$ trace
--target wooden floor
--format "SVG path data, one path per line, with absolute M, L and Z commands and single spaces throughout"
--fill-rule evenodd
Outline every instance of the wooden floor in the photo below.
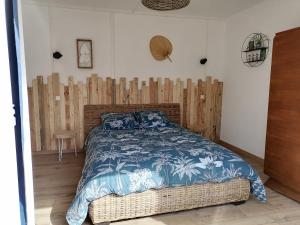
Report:
M 230 204 L 226 205 L 202 208 L 198 209 L 143 218 L 111 223 L 114 225 L 206 225 L 300 225 L 300 204 L 281 195 L 267 188 L 268 200 L 266 204 L 261 203 L 252 198 L 243 205 L 235 206 Z M 35 212 L 37 225 L 63 225 L 67 224 L 65 217 L 66 211 L 72 200 L 80 177 L 84 160 L 84 156 L 81 152 L 77 158 L 72 154 L 65 154 L 62 162 L 57 162 L 57 155 L 37 155 L 33 156 L 33 165 L 35 196 Z M 258 172 L 264 181 L 267 178 L 262 171 L 263 168 L 262 161 L 245 154 L 241 156 L 252 165 Z M 87 219 L 84 225 L 93 224 Z

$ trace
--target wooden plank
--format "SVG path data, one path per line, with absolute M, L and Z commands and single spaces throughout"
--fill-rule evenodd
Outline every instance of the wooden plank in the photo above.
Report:
M 89 80 L 89 92 L 90 104 L 98 104 L 98 78 L 97 74 L 93 74 Z
M 79 82 L 78 83 L 78 104 L 79 122 L 79 133 L 77 134 L 79 139 L 79 147 L 82 148 L 84 144 L 84 92 L 83 94 L 84 86 L 85 86 L 81 81 Z
M 56 147 L 56 142 L 54 136 L 55 127 L 54 104 L 55 99 L 53 91 L 53 77 L 51 74 L 47 79 L 48 92 L 48 96 L 49 106 L 48 104 L 49 110 L 49 128 L 51 140 L 51 145 L 50 143 L 51 148 L 49 149 L 54 150 L 58 147 Z
M 70 105 L 69 92 L 69 88 L 68 86 L 64 86 L 64 91 L 65 105 L 65 109 L 66 125 L 66 130 L 70 130 Z M 71 140 L 66 140 L 66 148 L 69 149 L 70 149 L 71 144 Z
M 106 80 L 107 79 L 103 80 L 102 84 L 101 93 L 101 103 L 104 104 L 108 104 L 107 99 L 107 84 Z
M 111 104 L 116 104 L 116 80 L 114 79 L 112 79 L 111 94 Z
M 134 80 L 130 80 L 129 83 L 129 104 L 134 104 L 134 91 L 133 93 L 134 85 Z
M 76 134 L 76 145 L 79 150 L 80 148 L 80 126 L 79 119 L 80 121 L 79 110 L 79 90 L 78 85 L 74 85 L 74 103 L 73 101 L 74 107 L 74 120 L 75 118 L 74 130 Z
M 212 79 L 210 76 L 206 78 L 206 96 L 205 113 L 205 117 L 204 124 L 205 128 L 204 129 L 204 136 L 208 138 L 211 138 L 212 134 L 212 122 L 211 124 L 212 118 L 211 114 L 212 112 Z
M 205 110 L 206 95 L 205 97 L 206 90 L 206 86 L 205 82 L 203 82 L 200 78 L 198 81 L 198 97 L 197 116 L 197 124 L 198 132 L 202 134 L 204 133 L 205 125 Z
M 158 85 L 158 103 L 163 103 L 164 101 L 164 87 L 162 83 L 162 79 L 160 78 L 157 79 Z
M 141 104 L 148 104 L 149 95 L 148 90 L 149 90 L 147 86 L 146 81 L 142 81 L 141 94 Z
M 146 104 L 150 104 L 150 90 L 149 86 L 146 86 L 145 89 L 145 100 Z
M 180 104 L 181 118 L 181 124 L 183 127 L 183 122 L 185 117 L 184 116 L 184 82 L 182 81 L 180 81 L 180 98 L 179 96 L 180 100 Z
M 36 151 L 36 144 L 35 127 L 34 109 L 33 94 L 33 89 L 32 87 L 28 87 L 28 96 L 29 114 L 30 124 L 31 148 L 32 151 Z
M 122 101 L 120 95 L 120 84 L 116 84 L 115 87 L 115 92 L 116 104 L 122 104 Z
M 187 88 L 184 88 L 183 95 L 183 117 L 182 126 L 186 128 L 187 128 Z
M 143 96 L 142 91 L 140 88 L 138 91 L 137 101 L 136 104 L 143 104 L 143 97 L 142 94 Z
M 45 150 L 46 145 L 45 138 L 45 121 L 44 104 L 44 89 L 43 76 L 37 76 L 37 80 L 38 96 L 39 108 L 40 126 L 40 134 L 41 146 L 41 150 Z
M 149 103 L 151 104 L 155 103 L 155 87 L 154 78 L 152 77 L 150 78 L 149 79 L 149 96 L 150 100 L 149 98 Z
M 216 107 L 217 102 L 218 88 L 218 80 L 215 79 L 212 85 L 212 108 L 211 115 L 212 113 L 211 120 L 212 130 L 211 139 L 215 141 L 216 139 L 216 126 L 217 120 L 216 111 L 217 105 Z
M 134 103 L 137 103 L 138 104 L 139 100 L 138 102 L 138 97 L 140 93 L 139 94 L 139 90 L 138 83 L 139 83 L 138 78 L 134 78 L 133 83 L 133 89 Z
M 222 106 L 222 98 L 223 88 L 223 84 L 222 82 L 218 82 L 217 94 L 216 109 L 216 139 L 214 140 L 219 141 L 220 139 L 221 122 Z
M 60 104 L 60 86 L 59 75 L 56 73 L 55 72 L 52 76 L 52 81 L 53 87 L 52 85 L 53 90 L 54 100 L 54 119 L 55 123 L 54 126 L 54 130 L 56 131 L 61 129 L 61 121 Z
M 50 119 L 49 102 L 48 85 L 44 84 L 44 103 L 44 122 L 44 126 L 45 132 L 44 130 L 45 140 L 45 149 L 43 150 L 50 150 L 51 148 L 51 139 L 50 126 L 50 122 L 49 117 Z
M 86 105 L 88 104 L 88 96 L 87 89 L 87 85 L 83 84 L 83 104 Z
M 64 86 L 64 93 L 65 103 L 65 107 L 66 123 L 66 129 L 69 130 L 70 130 L 70 106 L 69 93 L 69 89 L 68 85 L 66 86 Z
M 169 103 L 169 98 L 170 84 L 170 80 L 167 78 L 165 78 L 164 81 L 164 91 L 163 89 L 164 93 L 164 103 Z
M 176 83 L 173 91 L 173 102 L 176 103 L 180 103 L 181 89 L 181 83 L 180 79 L 176 79 Z
M 128 103 L 126 87 L 126 78 L 122 77 L 121 79 L 120 77 L 120 96 L 121 104 L 126 104 Z
M 91 97 L 90 94 L 91 96 L 90 87 L 90 79 L 92 78 L 88 77 L 86 79 L 87 95 L 88 99 L 88 104 L 91 104 Z
M 195 98 L 194 83 L 192 82 L 189 88 L 191 89 L 189 90 L 188 91 L 188 95 L 189 93 L 188 97 L 190 98 L 190 101 L 188 101 L 188 106 L 187 110 L 189 111 L 189 128 L 194 131 L 195 131 L 195 125 L 194 121 L 195 115 L 194 116 L 195 112 L 194 110 L 195 106 Z
M 168 93 L 169 97 L 168 95 L 168 101 L 169 103 L 173 103 L 173 96 L 174 82 L 171 80 L 169 80 L 169 88 Z
M 74 104 L 75 100 L 74 95 L 74 81 L 73 77 L 69 77 L 68 79 L 69 93 L 70 113 L 69 111 L 70 115 L 69 113 L 70 121 L 70 130 L 74 131 L 75 121 L 75 111 Z M 86 101 L 88 101 L 88 93 L 86 93 L 87 97 L 86 95 Z M 88 88 L 85 89 L 88 90 Z
M 187 97 L 186 114 L 186 125 L 189 129 L 190 127 L 191 111 L 191 106 L 192 90 L 192 81 L 191 79 L 187 79 Z
M 157 104 L 158 102 L 158 81 L 155 81 L 154 84 L 154 90 L 153 88 L 154 94 L 154 102 L 152 103 Z
M 113 96 L 113 85 L 112 81 L 113 82 L 111 78 L 109 77 L 107 77 L 106 80 L 106 104 L 112 104 Z
M 138 102 L 138 96 L 139 92 L 138 87 L 138 78 L 134 78 L 131 82 L 130 80 L 130 88 L 129 93 L 130 95 L 129 100 L 130 104 L 137 104 Z
M 176 103 L 180 103 L 180 79 L 176 79 L 176 81 L 173 91 L 173 102 Z
M 141 83 L 141 90 L 140 91 L 141 95 L 139 95 L 140 98 L 139 103 L 144 104 L 145 104 L 145 91 L 146 83 L 147 82 L 143 81 Z
M 64 85 L 62 84 L 60 84 L 60 109 L 61 125 L 61 129 L 65 130 L 66 128 L 66 114 L 65 109 L 66 103 L 65 105 L 65 100 Z
M 197 120 L 198 104 L 198 86 L 196 83 L 194 86 L 193 84 L 194 90 L 194 97 L 192 111 L 193 109 L 193 121 L 192 123 L 194 131 L 199 132 L 200 132 L 200 130 L 198 126 L 197 125 Z
M 41 151 L 41 131 L 40 118 L 39 105 L 38 88 L 38 83 L 36 79 L 35 78 L 32 82 L 33 94 L 33 110 L 35 123 L 35 137 L 36 147 L 36 151 Z
M 103 92 L 102 94 L 103 83 L 103 79 L 100 77 L 99 76 L 97 83 L 98 89 L 97 87 L 98 91 L 98 104 L 104 104 L 102 96 Z M 83 88 L 82 89 L 83 91 Z

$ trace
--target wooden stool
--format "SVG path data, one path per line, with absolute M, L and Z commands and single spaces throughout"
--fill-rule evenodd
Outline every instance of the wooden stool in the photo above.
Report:
M 76 157 L 77 157 L 76 144 L 76 133 L 74 131 L 66 130 L 62 130 L 60 131 L 56 131 L 54 135 L 57 140 L 59 153 L 59 161 L 63 160 L 62 159 L 62 155 L 64 146 L 64 140 L 67 139 L 71 139 L 73 143 L 74 147 L 74 152 Z

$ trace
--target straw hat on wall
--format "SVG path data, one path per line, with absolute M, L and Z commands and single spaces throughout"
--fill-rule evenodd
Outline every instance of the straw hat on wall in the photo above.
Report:
M 157 35 L 157 36 L 152 37 L 150 41 L 150 51 L 155 60 L 161 61 L 167 59 L 169 59 L 172 63 L 170 56 L 172 52 L 173 46 L 172 48 L 172 43 L 165 37 L 161 35 Z

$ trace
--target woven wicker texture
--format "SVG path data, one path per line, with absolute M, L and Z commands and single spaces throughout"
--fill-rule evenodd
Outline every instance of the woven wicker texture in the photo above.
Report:
M 146 7 L 155 10 L 161 10 L 159 11 L 172 10 L 179 9 L 187 6 L 190 2 L 190 0 L 142 0 L 142 4 Z
M 202 207 L 246 200 L 249 198 L 250 188 L 249 181 L 242 179 L 234 179 L 230 181 L 222 183 L 211 183 L 201 184 L 171 188 L 165 188 L 158 190 L 150 190 L 140 193 L 134 193 L 129 195 L 123 196 L 109 195 L 94 201 L 90 204 L 89 211 L 90 218 L 94 224 L 104 222 L 147 216 L 177 211 Z
M 168 104 L 150 104 L 142 105 L 138 104 L 126 105 L 86 105 L 84 107 L 84 129 L 85 137 L 86 137 L 90 130 L 101 123 L 100 116 L 101 113 L 112 112 L 131 112 L 145 110 L 159 110 L 166 113 L 167 116 L 170 121 L 180 124 L 180 104 L 174 103 L 175 104 L 172 103 Z

